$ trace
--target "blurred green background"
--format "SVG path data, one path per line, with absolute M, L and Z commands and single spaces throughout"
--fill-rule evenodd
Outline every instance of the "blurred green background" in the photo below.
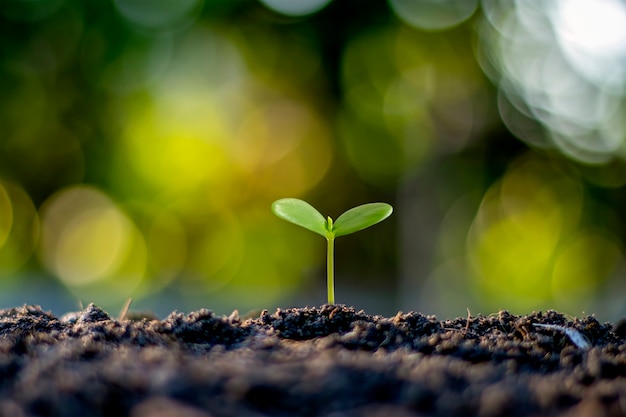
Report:
M 130 296 L 136 309 L 154 310 L 158 315 L 207 307 L 219 313 L 325 303 L 325 242 L 320 237 L 273 217 L 270 202 L 283 197 L 301 197 L 334 218 L 352 205 L 384 200 L 396 208 L 390 220 L 336 242 L 337 300 L 376 315 L 415 310 L 445 318 L 507 309 L 519 313 L 551 308 L 575 315 L 595 313 L 600 319 L 613 320 L 626 314 L 625 226 L 626 214 L 626 0 L 553 0 L 371 0 L 1 0 L 0 5 L 0 303 L 3 308 L 33 302 L 59 313 L 75 309 L 79 302 L 95 302 L 114 314 Z

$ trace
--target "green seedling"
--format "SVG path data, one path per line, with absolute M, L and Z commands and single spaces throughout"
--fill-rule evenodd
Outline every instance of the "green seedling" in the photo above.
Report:
M 330 216 L 326 220 L 320 212 L 308 203 L 302 200 L 293 198 L 285 198 L 275 201 L 272 205 L 272 212 L 280 218 L 314 232 L 326 238 L 327 242 L 327 282 L 328 304 L 335 304 L 334 289 L 334 242 L 335 238 L 357 232 L 380 222 L 390 216 L 393 210 L 391 205 L 384 203 L 369 203 L 355 207 L 343 213 L 334 222 Z

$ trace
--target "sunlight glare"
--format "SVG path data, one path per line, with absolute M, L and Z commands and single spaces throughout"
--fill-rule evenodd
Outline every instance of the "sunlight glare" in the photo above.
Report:
M 571 60 L 573 65 L 585 75 L 596 81 L 617 83 L 624 85 L 624 75 L 626 75 L 626 2 L 618 0 L 606 0 L 591 2 L 584 0 L 562 0 L 557 3 L 554 20 L 556 35 L 567 57 Z

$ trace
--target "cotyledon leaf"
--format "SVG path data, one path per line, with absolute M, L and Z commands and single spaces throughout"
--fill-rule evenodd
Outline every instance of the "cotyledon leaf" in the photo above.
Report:
M 369 227 L 382 221 L 391 215 L 393 209 L 391 205 L 384 203 L 367 203 L 353 208 L 343 213 L 334 223 L 332 231 L 336 237 L 347 235 Z
M 326 237 L 328 234 L 326 227 L 327 223 L 326 220 L 320 212 L 312 206 L 303 200 L 292 198 L 284 198 L 276 201 L 272 204 L 272 212 L 277 216 L 282 219 L 302 227 Z

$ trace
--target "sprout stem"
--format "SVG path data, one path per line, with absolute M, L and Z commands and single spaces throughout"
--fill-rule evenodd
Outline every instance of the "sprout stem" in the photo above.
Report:
M 326 238 L 328 243 L 327 250 L 327 286 L 328 300 L 328 304 L 335 304 L 334 287 L 334 236 L 330 236 Z

